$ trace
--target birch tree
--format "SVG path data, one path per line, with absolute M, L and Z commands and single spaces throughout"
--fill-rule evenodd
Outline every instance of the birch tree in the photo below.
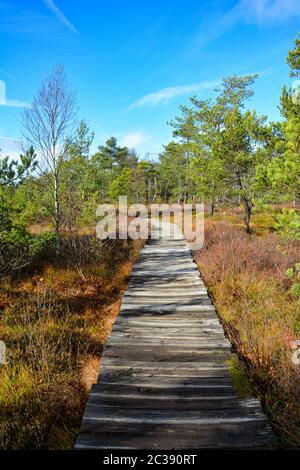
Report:
M 67 148 L 66 142 L 72 133 L 75 125 L 77 111 L 75 93 L 70 87 L 65 74 L 64 69 L 60 64 L 53 69 L 42 83 L 35 97 L 31 106 L 25 109 L 22 116 L 23 136 L 28 144 L 34 148 L 38 156 L 37 165 L 41 173 L 46 176 L 46 179 L 51 188 L 53 203 L 53 214 L 56 237 L 56 254 L 59 255 L 61 250 L 61 209 L 60 176 L 63 162 L 66 156 Z

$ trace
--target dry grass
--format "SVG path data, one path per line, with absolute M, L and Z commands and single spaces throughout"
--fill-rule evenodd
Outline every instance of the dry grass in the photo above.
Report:
M 3 279 L 0 285 L 0 308 L 2 312 L 0 326 L 0 336 L 6 343 L 8 360 L 6 365 L 0 366 L 0 449 L 10 449 L 48 448 L 52 449 L 71 448 L 78 433 L 85 402 L 92 383 L 96 380 L 103 346 L 118 313 L 122 294 L 126 287 L 132 264 L 141 246 L 141 242 L 121 241 L 113 241 L 106 243 L 102 250 L 93 240 L 77 241 L 74 246 L 74 240 L 65 247 L 65 255 L 61 258 L 60 263 L 41 263 L 40 269 L 34 273 L 23 274 L 16 279 L 10 278 Z M 95 250 L 99 248 L 97 257 Z
M 36 223 L 32 223 L 28 228 L 29 232 L 33 235 L 39 235 L 43 234 L 47 232 L 52 232 L 53 230 L 52 224 L 51 221 L 47 220 Z
M 290 293 L 290 283 L 285 274 L 286 270 L 300 260 L 300 243 L 281 243 L 274 233 L 268 233 L 264 236 L 248 235 L 237 226 L 221 220 L 214 222 L 210 220 L 206 225 L 205 249 L 195 253 L 195 258 L 203 274 L 218 311 L 224 323 L 225 328 L 247 367 L 248 378 L 252 384 L 253 390 L 261 400 L 276 429 L 280 434 L 285 444 L 300 447 L 300 366 L 293 365 L 291 358 L 292 354 L 291 342 L 300 337 L 300 304 Z

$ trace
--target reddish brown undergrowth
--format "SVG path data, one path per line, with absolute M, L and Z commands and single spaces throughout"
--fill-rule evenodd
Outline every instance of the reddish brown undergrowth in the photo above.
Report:
M 251 381 L 254 393 L 260 398 L 274 426 L 285 444 L 300 447 L 300 366 L 292 363 L 292 342 L 300 337 L 300 303 L 290 292 L 290 282 L 285 275 L 285 271 L 300 260 L 300 244 L 295 242 L 284 243 L 274 234 L 270 233 L 264 236 L 248 235 L 239 228 L 224 221 L 213 222 L 208 221 L 206 225 L 204 248 L 195 253 L 195 258 L 206 282 L 229 337 L 246 365 L 247 379 Z
M 122 295 L 126 287 L 132 265 L 141 247 L 141 243 L 124 240 L 114 240 L 103 243 L 92 237 L 81 237 L 64 241 L 63 252 L 59 260 L 40 260 L 40 265 L 35 267 L 35 271 L 22 273 L 16 277 L 3 279 L 0 284 L 0 337 L 5 342 L 7 350 L 7 364 L 0 367 L 0 449 L 29 449 L 36 448 L 59 449 L 72 448 L 78 432 L 86 399 L 92 383 L 96 380 L 103 346 L 118 313 Z

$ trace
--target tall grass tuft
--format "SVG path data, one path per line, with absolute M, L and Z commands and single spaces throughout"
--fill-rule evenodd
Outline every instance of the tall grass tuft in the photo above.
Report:
M 118 313 L 122 294 L 125 289 L 132 264 L 141 246 L 140 242 L 114 240 L 103 243 L 92 237 L 85 238 L 79 237 L 73 240 L 64 240 L 62 257 L 58 260 L 51 259 L 46 262 L 41 261 L 39 268 L 33 272 L 27 271 L 19 276 L 7 277 L 0 282 L 0 338 L 6 343 L 7 363 L 0 366 L 0 449 L 65 449 L 72 448 L 80 427 L 83 410 L 92 383 L 96 380 L 103 346 Z
M 202 272 L 221 318 L 229 336 L 247 367 L 248 372 L 255 393 L 261 400 L 274 426 L 286 444 L 299 447 L 300 443 L 300 366 L 292 362 L 293 341 L 300 338 L 300 304 L 292 293 L 291 289 L 292 281 L 285 275 L 300 259 L 300 243 L 296 241 L 283 242 L 273 233 L 259 237 L 245 234 L 241 229 L 223 221 L 207 223 L 204 249 L 195 253 L 195 258 Z

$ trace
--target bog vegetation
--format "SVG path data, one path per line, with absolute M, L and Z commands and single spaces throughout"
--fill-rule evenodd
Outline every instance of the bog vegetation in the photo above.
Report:
M 75 94 L 68 82 L 62 66 L 56 66 L 43 82 L 32 103 L 22 114 L 23 153 L 17 162 L 6 156 L 0 158 L 0 336 L 7 346 L 7 362 L 0 366 L 0 448 L 70 448 L 74 443 L 88 390 L 96 376 L 103 345 L 113 323 L 132 265 L 141 245 L 139 241 L 100 241 L 95 238 L 96 208 L 102 202 L 116 202 L 120 195 L 127 195 L 129 203 L 176 202 L 205 202 L 207 211 L 205 248 L 195 254 L 226 330 L 239 355 L 234 371 L 240 393 L 251 393 L 259 397 L 284 445 L 300 447 L 300 366 L 292 358 L 300 332 L 300 91 L 283 86 L 279 103 L 282 119 L 278 122 L 272 122 L 250 109 L 256 75 L 226 77 L 212 99 L 202 100 L 194 96 L 172 121 L 174 140 L 166 145 L 158 159 L 139 158 L 135 151 L 119 145 L 113 136 L 91 153 L 94 135 L 85 120 L 79 120 Z M 291 77 L 300 78 L 300 37 L 287 56 Z

